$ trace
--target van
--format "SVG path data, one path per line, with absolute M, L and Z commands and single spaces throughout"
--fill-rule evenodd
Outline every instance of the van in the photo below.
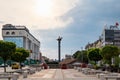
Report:
M 61 67 L 61 69 L 67 69 L 67 64 L 62 64 Z
M 20 64 L 16 62 L 14 62 L 14 64 L 13 62 L 11 66 L 12 68 L 13 69 L 19 69 L 20 68 Z

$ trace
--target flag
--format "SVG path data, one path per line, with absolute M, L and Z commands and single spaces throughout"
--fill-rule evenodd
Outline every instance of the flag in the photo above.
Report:
M 117 21 L 115 25 L 118 26 L 119 26 L 119 23 Z

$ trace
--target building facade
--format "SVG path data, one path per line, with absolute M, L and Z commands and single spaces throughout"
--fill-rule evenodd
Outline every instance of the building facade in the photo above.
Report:
M 19 47 L 25 48 L 25 49 L 30 51 L 30 54 L 29 59 L 41 60 L 40 59 L 40 54 L 41 56 L 40 51 L 40 41 L 37 40 L 29 31 L 25 26 L 15 26 L 11 24 L 5 24 L 4 26 L 3 24 L 2 31 L 2 36 L 4 41 L 7 41 L 14 42 L 18 48 Z
M 103 45 L 102 42 L 101 38 L 92 43 L 88 43 L 85 47 L 86 50 L 87 48 L 87 50 L 91 48 L 102 48 Z
M 85 47 L 85 49 L 96 48 L 101 48 L 106 45 L 113 45 L 119 47 L 120 47 L 120 31 L 118 27 L 118 23 L 115 24 L 117 25 L 112 26 L 114 25 L 108 26 L 110 27 L 105 26 L 105 28 L 104 28 L 102 33 L 98 40 L 96 40 L 96 41 L 92 43 L 88 43 Z
M 120 31 L 117 25 L 113 26 L 112 25 L 108 28 L 105 28 L 103 31 L 102 36 L 101 34 L 102 41 L 103 45 L 102 43 L 103 46 L 108 45 L 113 45 L 119 47 L 120 47 Z

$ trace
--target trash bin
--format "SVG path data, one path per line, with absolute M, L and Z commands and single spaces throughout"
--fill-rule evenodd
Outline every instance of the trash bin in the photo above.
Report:
M 41 67 L 40 68 L 39 66 L 38 71 L 41 71 Z
M 42 70 L 42 67 L 39 67 L 40 71 Z
M 17 73 L 13 73 L 12 80 L 17 80 L 19 76 L 19 74 Z
M 26 71 L 24 71 L 23 74 L 23 78 L 27 78 L 27 76 L 28 72 Z

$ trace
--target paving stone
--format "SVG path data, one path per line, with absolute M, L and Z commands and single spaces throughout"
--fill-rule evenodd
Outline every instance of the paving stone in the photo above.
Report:
M 100 80 L 98 79 L 97 79 L 95 75 L 91 75 L 93 76 L 89 75 L 90 76 L 87 75 L 81 74 L 83 73 L 76 71 L 78 70 L 70 69 L 46 69 L 39 72 L 37 72 L 34 74 L 30 75 L 29 74 L 27 78 L 22 78 L 22 76 L 17 80 Z

